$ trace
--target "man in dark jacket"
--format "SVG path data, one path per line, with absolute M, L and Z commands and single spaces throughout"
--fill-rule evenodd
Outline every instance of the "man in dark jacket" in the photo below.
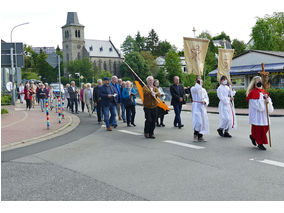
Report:
M 99 86 L 99 97 L 101 97 L 101 102 L 103 109 L 104 116 L 104 120 L 106 125 L 107 131 L 112 131 L 112 125 L 115 129 L 117 126 L 118 125 L 114 125 L 114 120 L 116 116 L 116 98 L 117 94 L 112 86 L 110 86 L 110 79 L 107 77 L 105 77 L 104 80 L 104 86 L 103 84 L 100 88 Z M 109 111 L 111 115 L 109 119 Z
M 171 105 L 173 105 L 175 113 L 174 126 L 177 127 L 181 128 L 184 126 L 181 122 L 181 118 L 180 116 L 182 108 L 182 104 L 185 104 L 184 97 L 185 93 L 184 88 L 182 84 L 179 84 L 179 78 L 180 77 L 176 76 L 174 78 L 174 83 L 170 88 L 170 92 L 172 97 L 171 101 Z
M 71 110 L 74 115 L 74 103 L 75 105 L 75 111 L 77 115 L 78 113 L 78 90 L 76 86 L 75 87 L 75 82 L 73 81 L 71 81 L 71 85 L 68 89 L 69 97 L 70 95 L 71 109 Z
M 95 106 L 97 110 L 97 115 L 99 125 L 100 124 L 102 120 L 102 110 L 101 97 L 99 95 L 99 89 L 102 85 L 102 79 L 98 79 L 97 82 L 98 83 L 97 86 L 95 86 L 93 90 L 93 94 L 94 106 Z

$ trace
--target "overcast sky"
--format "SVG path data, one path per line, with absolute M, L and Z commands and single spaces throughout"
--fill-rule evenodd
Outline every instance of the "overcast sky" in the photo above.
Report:
M 30 24 L 16 28 L 13 33 L 13 41 L 22 42 L 34 46 L 62 46 L 62 33 L 61 28 L 66 22 L 67 12 L 78 12 L 79 22 L 85 26 L 85 39 L 92 39 L 107 40 L 111 35 L 111 39 L 118 49 L 127 35 L 135 35 L 138 29 L 142 35 L 147 36 L 150 29 L 154 28 L 161 40 L 166 40 L 178 47 L 179 49 L 183 49 L 183 36 L 193 37 L 192 27 L 195 26 L 197 35 L 207 29 L 213 36 L 218 34 L 223 31 L 233 39 L 236 38 L 248 42 L 250 38 L 251 30 L 256 21 L 256 17 L 263 17 L 274 12 L 284 11 L 284 0 L 236 0 L 232 1 L 228 0 L 217 1 L 203 0 L 198 0 L 194 1 L 190 0 L 185 1 L 177 0 L 166 1 L 158 0 L 82 0 L 50 0 L 46 1 L 34 0 L 6 0 L 0 2 L 0 15 L 1 37 L 4 41 L 10 41 L 10 32 L 14 25 L 26 22 L 30 22 Z

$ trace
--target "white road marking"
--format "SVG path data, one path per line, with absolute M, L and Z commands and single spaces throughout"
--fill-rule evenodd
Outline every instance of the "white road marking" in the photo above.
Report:
M 1 127 L 2 129 L 5 128 L 12 126 L 25 120 L 26 120 L 28 116 L 27 112 L 23 111 L 24 115 L 25 116 L 21 119 L 12 123 L 6 125 Z
M 117 131 L 121 132 L 133 135 L 141 135 L 143 134 L 135 132 L 124 130 L 119 130 Z
M 256 160 L 252 158 L 253 159 L 248 159 L 250 160 L 254 160 L 258 162 L 267 164 L 275 166 L 282 167 L 284 168 L 284 163 L 282 162 L 265 159 L 263 160 Z
M 166 141 L 162 141 L 164 142 L 173 144 L 186 147 L 196 149 L 204 149 L 205 147 L 194 145 L 183 143 L 175 141 L 169 140 L 164 140 Z
M 16 108 L 13 110 L 18 111 L 24 111 L 26 109 L 24 108 Z

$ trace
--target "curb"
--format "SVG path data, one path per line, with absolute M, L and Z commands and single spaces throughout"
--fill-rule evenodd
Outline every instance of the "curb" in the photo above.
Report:
M 60 136 L 66 134 L 74 129 L 79 125 L 80 121 L 79 117 L 74 115 L 67 112 L 66 112 L 65 117 L 68 113 L 69 122 L 63 126 L 56 130 L 52 132 L 50 132 L 41 136 L 36 137 L 16 142 L 2 146 L 1 147 L 1 152 L 10 150 L 14 149 L 19 148 L 37 143 Z

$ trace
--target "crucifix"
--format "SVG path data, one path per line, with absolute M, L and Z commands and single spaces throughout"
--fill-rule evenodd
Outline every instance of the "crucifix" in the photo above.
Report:
M 223 39 L 224 49 L 226 49 L 226 41 L 224 37 Z
M 195 38 L 195 34 L 196 30 L 194 26 L 193 29 L 194 30 L 192 30 L 194 34 L 194 38 Z
M 261 75 L 261 76 L 263 80 L 263 85 L 264 89 L 269 89 L 270 87 L 270 83 L 269 85 L 268 80 L 269 72 L 266 72 L 264 68 L 264 63 L 260 64 L 262 65 L 262 71 L 258 73 Z

